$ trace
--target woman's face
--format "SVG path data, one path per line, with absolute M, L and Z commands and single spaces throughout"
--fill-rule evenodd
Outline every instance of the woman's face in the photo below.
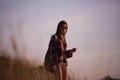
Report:
M 61 34 L 66 34 L 68 26 L 65 24 L 64 23 L 60 30 Z

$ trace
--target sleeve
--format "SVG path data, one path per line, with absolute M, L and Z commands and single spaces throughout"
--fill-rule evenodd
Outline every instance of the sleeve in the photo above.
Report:
M 67 50 L 66 53 L 66 58 L 71 58 L 73 56 L 73 52 L 71 50 Z
M 53 35 L 51 38 L 49 45 L 49 48 L 52 53 L 53 48 L 55 50 L 57 43 L 57 39 L 56 35 Z
M 56 55 L 56 48 L 57 38 L 54 34 L 51 38 L 49 45 L 50 57 L 51 61 L 52 59 L 52 64 L 55 64 L 56 62 L 56 58 L 57 60 Z

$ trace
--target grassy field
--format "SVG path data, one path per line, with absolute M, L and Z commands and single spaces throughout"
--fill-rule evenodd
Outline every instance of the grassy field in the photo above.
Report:
M 28 62 L 25 62 L 18 59 L 14 59 L 14 60 L 9 57 L 4 56 L 0 56 L 0 80 L 55 80 L 54 78 L 54 74 L 47 72 L 45 70 L 43 66 L 44 65 L 37 66 L 37 67 L 32 65 Z M 73 80 L 75 79 L 69 78 L 69 80 Z
M 55 80 L 55 75 L 49 72 L 45 71 L 44 67 L 43 65 L 35 66 L 28 62 L 24 60 L 14 59 L 12 59 L 8 56 L 0 56 L 0 80 Z M 120 80 L 120 79 L 113 79 L 109 76 L 106 77 L 99 80 Z M 69 76 L 69 80 L 82 80 L 80 79 L 76 79 L 74 76 L 72 77 Z M 85 79 L 83 80 L 87 80 L 89 79 Z
M 37 67 L 30 65 L 32 64 L 26 63 L 16 59 L 14 60 L 10 59 L 9 57 L 1 56 L 0 57 L 0 80 L 54 80 L 54 74 L 46 72 L 43 66 L 39 66 Z

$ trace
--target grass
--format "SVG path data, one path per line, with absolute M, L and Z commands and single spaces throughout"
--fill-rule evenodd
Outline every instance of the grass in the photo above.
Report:
M 8 56 L 4 55 L 1 56 L 0 54 L 0 80 L 55 80 L 55 75 L 49 72 L 48 72 L 45 70 L 43 65 L 38 66 L 34 66 L 34 65 L 24 60 L 16 59 L 12 59 Z M 99 80 L 114 80 L 109 76 L 101 79 Z M 77 79 L 74 77 L 70 77 L 69 75 L 69 80 L 80 80 L 82 79 Z M 120 80 L 120 79 L 113 79 L 116 80 Z M 87 80 L 89 79 L 85 79 L 83 80 Z M 0 53 L 1 55 L 1 51 Z
M 23 60 L 15 59 L 11 59 L 10 57 L 6 56 L 0 56 L 0 80 L 55 80 L 55 75 L 49 72 L 45 71 L 44 66 L 42 65 L 38 66 L 34 66 L 30 63 Z M 74 80 L 74 79 L 69 77 L 69 80 Z
M 0 80 L 54 80 L 54 74 L 50 73 L 45 71 L 44 67 L 42 65 L 37 67 L 30 65 L 32 64 L 26 63 L 16 59 L 14 60 L 13 61 L 10 57 L 0 56 Z

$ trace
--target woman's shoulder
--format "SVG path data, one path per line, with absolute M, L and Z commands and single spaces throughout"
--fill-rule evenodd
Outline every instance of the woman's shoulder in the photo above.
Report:
M 53 35 L 52 35 L 51 39 L 55 41 L 58 40 L 58 36 L 55 34 Z

